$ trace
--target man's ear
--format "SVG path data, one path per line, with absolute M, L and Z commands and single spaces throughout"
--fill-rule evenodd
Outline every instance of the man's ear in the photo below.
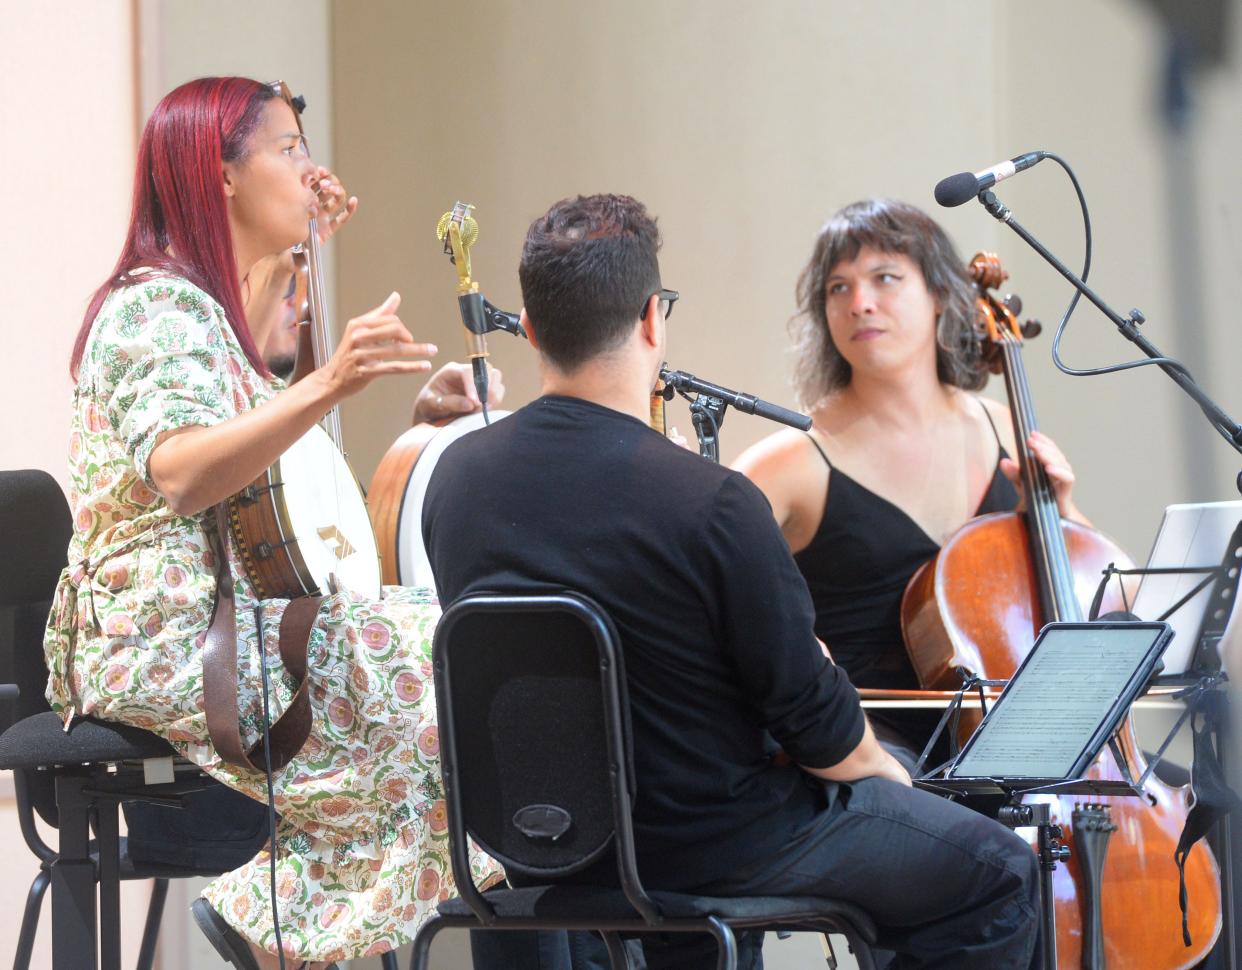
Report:
M 659 317 L 659 294 L 655 293 L 649 298 L 639 321 L 640 331 L 645 342 L 654 347 L 659 345 L 659 334 L 657 329 Z
M 520 311 L 519 324 L 523 329 L 532 348 L 538 350 L 539 344 L 532 324 L 524 307 Z

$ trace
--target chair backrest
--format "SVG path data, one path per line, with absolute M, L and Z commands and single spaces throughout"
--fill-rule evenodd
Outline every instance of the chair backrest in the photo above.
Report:
M 0 683 L 16 683 L 21 691 L 18 701 L 0 704 L 0 732 L 25 717 L 49 710 L 45 697 L 48 675 L 43 654 L 43 635 L 58 578 L 66 564 L 67 548 L 72 531 L 72 516 L 63 492 L 54 478 L 42 470 L 0 470 Z M 31 801 L 42 816 L 54 824 L 55 810 L 51 779 L 28 772 Z
M 551 880 L 578 873 L 614 849 L 621 886 L 641 912 L 650 905 L 637 878 L 630 811 L 634 786 L 623 663 L 617 633 L 605 612 L 586 596 L 567 592 L 547 595 L 474 594 L 452 603 L 439 622 L 434 641 L 434 667 L 441 748 L 455 877 L 464 899 L 471 903 L 470 873 L 465 851 L 467 834 L 513 874 Z
M 17 683 L 22 693 L 17 703 L 0 706 L 0 732 L 23 717 L 49 710 L 44 698 L 47 682 L 47 672 L 43 655 L 43 635 L 56 585 L 66 562 L 67 547 L 72 531 L 71 513 L 60 486 L 48 473 L 38 470 L 0 471 L 0 683 Z

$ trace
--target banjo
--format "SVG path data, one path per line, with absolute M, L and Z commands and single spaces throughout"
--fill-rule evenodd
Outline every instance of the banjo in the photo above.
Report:
M 345 589 L 373 600 L 381 597 L 381 577 L 378 548 L 362 490 L 345 458 L 339 410 L 335 405 L 320 423 L 306 433 L 252 483 L 228 500 L 228 526 L 247 574 L 261 598 L 293 598 L 331 593 Z M 299 275 L 306 283 L 305 313 L 310 318 L 300 329 L 298 364 L 293 380 L 326 363 L 333 352 L 333 341 L 326 313 L 319 239 L 315 219 L 310 219 L 307 239 L 295 256 L 303 263 Z M 302 98 L 294 99 L 282 81 L 277 90 L 293 109 L 301 131 Z M 308 342 L 314 368 L 303 368 Z

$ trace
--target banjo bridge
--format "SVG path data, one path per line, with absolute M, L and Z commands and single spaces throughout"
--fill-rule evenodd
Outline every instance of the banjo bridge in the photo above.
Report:
M 317 529 L 317 534 L 321 540 L 333 553 L 338 560 L 342 560 L 354 554 L 357 550 L 335 524 Z

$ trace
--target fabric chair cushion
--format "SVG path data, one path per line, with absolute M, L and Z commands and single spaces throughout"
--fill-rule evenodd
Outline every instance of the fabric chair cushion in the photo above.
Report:
M 545 610 L 447 614 L 436 634 L 436 661 L 451 670 L 448 689 L 439 695 L 452 697 L 457 754 L 471 769 L 459 773 L 460 796 L 470 836 L 511 871 L 527 874 L 540 881 L 578 871 L 605 853 L 611 844 L 614 819 L 598 654 L 590 628 L 573 615 Z M 548 804 L 571 820 L 567 832 L 556 838 L 529 838 L 515 823 L 521 810 Z M 441 715 L 440 731 L 448 730 Z
M 72 532 L 72 517 L 64 495 L 55 479 L 45 471 L 33 470 L 0 472 L 0 530 L 6 555 L 0 558 L 0 604 L 18 604 L 44 600 L 50 596 L 66 563 L 68 545 Z
M 122 724 L 106 723 L 90 718 L 76 718 L 69 732 L 64 731 L 60 718 L 51 711 L 22 720 L 0 735 L 0 770 L 111 762 L 175 756 L 176 752 L 168 742 L 146 730 Z

